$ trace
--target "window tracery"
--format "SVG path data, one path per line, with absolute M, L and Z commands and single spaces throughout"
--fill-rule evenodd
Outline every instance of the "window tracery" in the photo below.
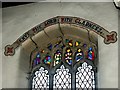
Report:
M 83 59 L 84 55 L 83 56 L 83 51 L 79 48 L 78 48 L 76 53 L 75 54 L 75 59 L 77 62 Z
M 46 78 L 45 74 L 46 71 L 46 75 L 47 75 L 52 78 L 51 79 L 47 77 L 48 81 L 47 82 L 49 81 L 49 84 L 47 83 L 46 85 L 50 85 L 45 87 L 50 88 L 54 88 L 61 89 L 73 88 L 73 86 L 75 86 L 74 88 L 80 88 L 84 90 L 84 88 L 96 88 L 96 80 L 95 78 L 96 68 L 95 64 L 96 52 L 93 46 L 94 45 L 87 45 L 90 43 L 86 43 L 78 40 L 65 39 L 62 41 L 60 40 L 52 44 L 52 43 L 48 45 L 47 44 L 47 48 L 42 48 L 34 52 L 37 52 L 34 59 L 32 56 L 32 58 L 31 63 L 33 63 L 31 67 L 32 67 L 31 70 L 37 72 L 35 68 L 35 65 L 38 66 L 39 70 L 39 73 L 44 73 L 44 76 L 42 76 L 42 74 L 37 75 L 32 77 L 32 88 L 36 88 L 36 87 L 40 88 L 44 88 L 44 84 L 43 86 L 39 83 L 41 81 L 36 81 L 35 77 L 37 78 L 42 77 L 44 81 L 44 78 Z M 45 68 L 45 71 L 42 71 L 39 69 L 44 68 Z M 34 85 L 37 84 L 37 86 Z M 49 75 L 48 73 L 49 71 Z M 40 86 L 38 85 L 40 84 Z M 76 80 L 73 80 L 74 79 Z

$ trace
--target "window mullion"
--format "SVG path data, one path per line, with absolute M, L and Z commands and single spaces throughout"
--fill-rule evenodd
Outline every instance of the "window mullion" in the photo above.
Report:
M 76 83 L 75 79 L 76 81 L 75 72 L 76 71 L 72 70 L 72 74 L 71 83 L 72 87 L 71 85 L 71 90 L 76 90 L 76 86 L 75 81 Z
M 53 82 L 54 74 L 53 76 L 50 70 L 49 75 L 49 90 L 53 90 Z

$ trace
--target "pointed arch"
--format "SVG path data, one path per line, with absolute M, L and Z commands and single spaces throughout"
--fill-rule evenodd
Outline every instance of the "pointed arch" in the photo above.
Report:
M 29 30 L 29 31 L 26 32 L 16 40 L 13 44 L 9 45 L 7 45 L 5 46 L 5 50 L 4 54 L 7 56 L 11 56 L 15 54 L 15 49 L 18 47 L 29 38 L 31 38 L 43 30 L 51 26 L 56 25 L 60 26 L 64 24 L 65 25 L 66 23 L 66 25 L 70 24 L 68 25 L 73 25 L 82 29 L 85 29 L 89 31 L 92 31 L 104 38 L 104 43 L 106 44 L 115 43 L 117 40 L 117 33 L 115 31 L 109 32 L 105 29 L 99 25 L 94 23 L 95 22 L 92 22 L 88 20 L 86 20 L 82 18 L 67 16 L 56 16 L 58 17 L 54 17 L 45 21 Z M 62 34 L 64 34 L 63 32 Z

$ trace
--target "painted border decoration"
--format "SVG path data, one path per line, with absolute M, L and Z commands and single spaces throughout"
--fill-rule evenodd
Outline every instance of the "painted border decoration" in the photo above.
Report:
M 40 31 L 45 29 L 47 27 L 52 26 L 50 25 L 61 24 L 72 24 L 77 26 L 81 28 L 81 27 L 85 29 L 93 31 L 99 35 L 104 38 L 104 43 L 106 44 L 115 43 L 117 40 L 117 33 L 114 31 L 110 32 L 105 29 L 99 25 L 92 22 L 91 21 L 76 17 L 66 16 L 58 16 L 47 20 L 40 24 L 34 27 L 30 30 L 26 32 L 20 37 L 11 45 L 9 45 L 5 46 L 5 50 L 4 54 L 7 56 L 13 56 L 15 53 L 15 49 L 18 47 L 25 41 L 29 38 L 35 35 L 40 32 Z

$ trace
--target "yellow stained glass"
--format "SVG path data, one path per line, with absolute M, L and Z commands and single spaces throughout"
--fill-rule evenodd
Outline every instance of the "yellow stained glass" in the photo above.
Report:
M 78 49 L 78 52 L 82 51 L 80 50 L 82 49 Z
M 78 42 L 75 42 L 75 43 L 76 48 L 79 44 Z
M 44 48 L 42 51 L 41 49 L 41 53 L 44 53 L 45 52 Z
M 70 42 L 67 44 L 72 47 L 74 45 Z
M 70 49 L 68 49 L 67 52 L 70 52 Z

